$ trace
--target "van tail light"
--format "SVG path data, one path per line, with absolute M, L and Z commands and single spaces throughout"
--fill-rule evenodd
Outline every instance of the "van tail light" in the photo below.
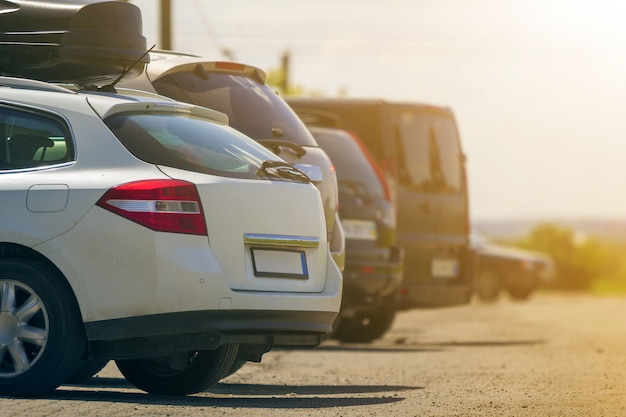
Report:
M 199 235 L 207 235 L 207 228 L 197 188 L 194 184 L 182 180 L 161 179 L 157 180 L 144 180 L 127 183 L 111 188 L 100 198 L 96 205 L 153 230 L 163 232 Z

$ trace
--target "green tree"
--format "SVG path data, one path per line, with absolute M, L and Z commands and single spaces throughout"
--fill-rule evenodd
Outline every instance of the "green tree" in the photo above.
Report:
M 614 272 L 616 267 L 614 255 L 611 246 L 600 240 L 574 231 L 568 228 L 551 223 L 544 223 L 533 228 L 529 234 L 516 243 L 520 246 L 527 249 L 543 252 L 551 256 L 555 264 L 556 275 L 551 287 L 562 289 L 586 290 L 591 288 L 594 281 Z

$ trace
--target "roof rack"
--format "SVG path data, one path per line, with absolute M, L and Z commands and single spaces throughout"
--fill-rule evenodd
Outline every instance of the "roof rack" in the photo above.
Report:
M 147 50 L 145 37 L 141 34 L 142 26 L 141 11 L 135 4 L 119 1 L 75 0 L 71 2 L 53 1 L 4 0 L 0 17 L 0 75 L 22 77 L 52 82 L 61 82 L 85 85 L 101 86 L 110 84 L 126 71 L 124 77 L 128 79 L 138 76 L 149 61 L 149 55 L 142 56 Z

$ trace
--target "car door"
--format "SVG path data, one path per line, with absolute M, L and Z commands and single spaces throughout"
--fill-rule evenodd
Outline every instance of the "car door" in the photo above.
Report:
M 62 214 L 67 209 L 69 198 L 69 186 L 59 171 L 68 166 L 74 159 L 74 145 L 67 126 L 60 118 L 48 113 L 6 104 L 0 104 L 0 187 L 0 212 L 2 240 L 22 243 L 31 247 L 70 228 L 73 221 Z

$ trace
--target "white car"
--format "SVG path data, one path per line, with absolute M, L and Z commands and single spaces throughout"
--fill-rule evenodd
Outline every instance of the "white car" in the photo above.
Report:
M 232 368 L 236 358 L 260 361 L 262 354 L 275 347 L 316 346 L 331 330 L 341 304 L 342 276 L 330 254 L 321 194 L 305 175 L 251 139 L 230 127 L 223 113 L 149 94 L 91 92 L 35 81 L 0 76 L 0 395 L 39 395 L 55 389 L 74 374 L 95 361 L 114 359 L 124 376 L 137 387 L 151 393 L 190 394 L 210 388 Z
M 259 68 L 236 62 L 212 61 L 202 57 L 170 51 L 154 51 L 149 53 L 150 59 L 141 75 L 120 81 L 119 86 L 160 94 L 178 100 L 221 111 L 229 116 L 229 125 L 269 148 L 283 159 L 308 173 L 308 169 L 314 169 L 319 173 L 314 182 L 320 191 L 325 210 L 327 231 L 332 256 L 341 271 L 345 267 L 345 236 L 339 217 L 337 180 L 334 166 L 328 155 L 319 146 L 305 125 L 284 100 L 267 84 L 265 72 Z

